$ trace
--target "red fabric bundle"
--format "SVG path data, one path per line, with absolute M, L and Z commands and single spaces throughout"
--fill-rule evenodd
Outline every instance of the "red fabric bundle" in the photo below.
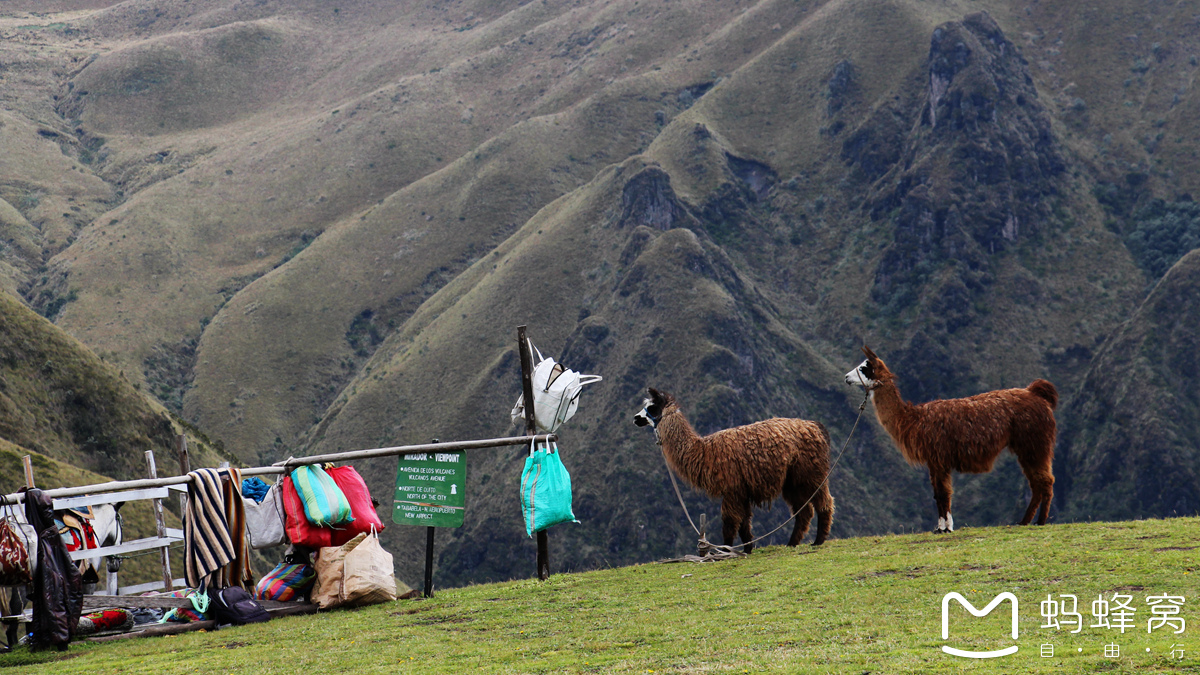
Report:
M 305 514 L 302 501 L 290 477 L 285 475 L 282 482 L 283 498 L 286 520 L 286 533 L 289 540 L 294 544 L 313 548 L 317 548 L 330 546 L 332 530 L 316 526 L 309 522 Z
M 361 475 L 351 466 L 328 468 L 327 473 L 335 482 L 349 501 L 354 521 L 333 530 L 330 545 L 339 546 L 347 542 L 359 533 L 370 532 L 373 526 L 376 531 L 382 531 L 384 527 L 374 507 L 370 493 Z
M 92 613 L 81 617 L 76 630 L 76 635 L 81 635 L 114 630 L 130 630 L 134 625 L 134 619 L 131 612 L 125 609 L 109 609 Z
M 364 480 L 353 467 L 344 466 L 327 469 L 327 473 L 343 492 L 350 505 L 354 520 L 335 529 L 319 527 L 311 524 L 305 515 L 302 501 L 289 475 L 283 479 L 283 499 L 286 516 L 286 529 L 288 538 L 292 543 L 313 548 L 342 545 L 360 533 L 370 531 L 373 525 L 376 531 L 382 531 L 384 527 L 372 503 L 370 494 Z

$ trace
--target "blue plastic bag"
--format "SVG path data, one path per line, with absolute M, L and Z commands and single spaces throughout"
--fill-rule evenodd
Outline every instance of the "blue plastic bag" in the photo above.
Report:
M 522 509 L 528 536 L 562 522 L 577 522 L 572 510 L 572 492 L 570 476 L 561 460 L 556 442 L 552 450 L 548 447 L 538 448 L 535 443 L 531 443 L 531 451 L 522 473 L 521 492 Z

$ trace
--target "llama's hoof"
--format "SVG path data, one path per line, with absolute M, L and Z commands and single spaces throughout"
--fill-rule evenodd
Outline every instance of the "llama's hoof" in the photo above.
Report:
M 932 532 L 935 534 L 942 534 L 949 533 L 950 531 L 946 529 L 938 528 L 940 529 L 936 529 Z

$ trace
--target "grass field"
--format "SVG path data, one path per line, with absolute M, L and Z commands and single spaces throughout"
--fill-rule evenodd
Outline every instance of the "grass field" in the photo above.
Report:
M 707 564 L 651 564 L 552 577 L 547 583 L 528 580 L 444 590 L 431 600 L 404 601 L 352 611 L 337 611 L 212 632 L 101 644 L 73 644 L 65 655 L 20 651 L 0 658 L 0 667 L 14 665 L 21 673 L 316 673 L 611 672 L 634 673 L 723 672 L 839 673 L 1196 672 L 1200 667 L 1195 622 L 1198 519 L 1060 525 L 1038 528 L 967 528 L 950 535 L 919 534 L 832 540 L 819 549 L 768 547 L 745 559 Z M 950 640 L 940 639 L 941 598 L 956 590 L 980 609 L 1002 591 L 1019 598 L 1019 652 L 998 659 L 972 660 L 943 654 L 943 644 L 972 651 L 1012 646 L 1007 602 L 983 618 L 973 618 L 955 604 L 950 611 Z M 1076 594 L 1084 627 L 1076 634 L 1044 627 L 1040 604 L 1049 594 Z M 1132 630 L 1093 628 L 1092 603 L 1101 594 L 1110 601 L 1114 593 L 1132 595 Z M 1148 595 L 1185 596 L 1179 615 L 1187 622 L 1183 635 L 1168 626 L 1147 634 Z M 1053 644 L 1055 657 L 1040 657 L 1042 644 Z M 1118 646 L 1119 658 L 1104 657 L 1105 645 Z

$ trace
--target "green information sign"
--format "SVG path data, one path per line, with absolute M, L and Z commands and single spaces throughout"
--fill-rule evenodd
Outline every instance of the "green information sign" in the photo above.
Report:
M 462 527 L 464 518 L 465 503 L 466 459 L 464 452 L 449 452 L 445 453 L 420 453 L 401 455 L 397 475 L 392 519 L 394 524 L 441 527 Z

